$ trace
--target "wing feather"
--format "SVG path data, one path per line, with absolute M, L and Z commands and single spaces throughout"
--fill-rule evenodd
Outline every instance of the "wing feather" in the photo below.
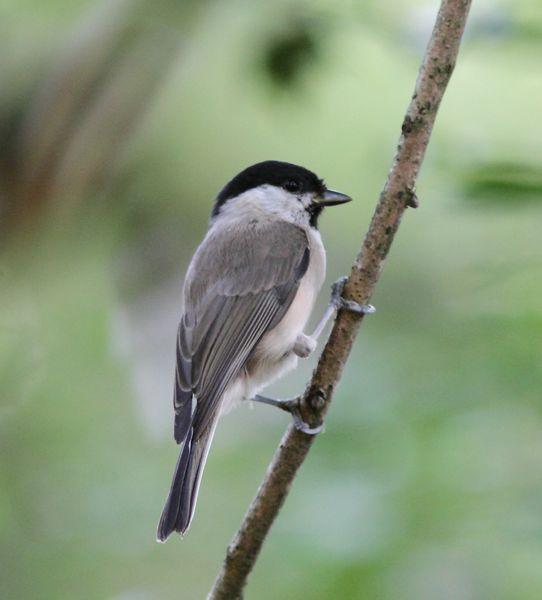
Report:
M 243 368 L 252 351 L 266 332 L 282 319 L 296 294 L 299 282 L 308 268 L 310 254 L 306 233 L 295 225 L 283 222 L 277 222 L 233 234 L 229 231 L 211 229 L 195 255 L 188 272 L 184 290 L 185 304 L 177 339 L 177 368 L 174 399 L 175 418 L 175 440 L 182 443 L 191 425 L 194 430 L 193 439 L 197 440 L 211 425 L 227 387 Z M 196 399 L 194 410 L 192 396 Z

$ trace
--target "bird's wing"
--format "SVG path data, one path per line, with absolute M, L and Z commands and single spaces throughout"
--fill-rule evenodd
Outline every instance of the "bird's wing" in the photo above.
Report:
M 212 422 L 225 389 L 241 370 L 260 339 L 282 319 L 294 298 L 300 281 L 308 267 L 310 254 L 306 233 L 295 225 L 284 222 L 274 222 L 264 227 L 248 228 L 232 236 L 230 232 L 211 230 L 195 254 L 187 275 L 185 286 L 185 308 L 178 330 L 177 349 L 177 364 L 174 399 L 175 417 L 175 440 L 182 443 L 192 425 L 194 439 L 204 433 Z

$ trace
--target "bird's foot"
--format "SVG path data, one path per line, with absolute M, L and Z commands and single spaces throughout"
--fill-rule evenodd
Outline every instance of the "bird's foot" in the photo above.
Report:
M 354 301 L 343 299 L 342 294 L 348 277 L 344 276 L 332 284 L 331 303 L 335 308 L 337 310 L 341 309 L 349 311 L 359 315 L 372 314 L 376 312 L 376 310 L 374 306 L 370 304 L 360 304 Z
M 310 427 L 303 419 L 299 407 L 299 397 L 283 400 L 274 399 L 259 395 L 255 395 L 251 400 L 257 402 L 277 407 L 291 414 L 293 421 L 294 427 L 298 430 L 308 435 L 316 435 L 320 433 L 324 430 L 324 423 L 316 427 Z

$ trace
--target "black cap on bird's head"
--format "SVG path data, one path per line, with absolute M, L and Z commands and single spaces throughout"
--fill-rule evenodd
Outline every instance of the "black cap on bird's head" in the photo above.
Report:
M 311 171 L 301 166 L 285 162 L 269 160 L 255 164 L 242 171 L 226 184 L 217 196 L 212 216 L 218 215 L 222 206 L 230 199 L 250 190 L 265 185 L 270 185 L 282 188 L 293 195 L 313 194 L 317 200 L 307 208 L 311 218 L 311 224 L 315 226 L 319 215 L 325 206 L 342 204 L 352 199 L 347 195 L 327 189 L 324 181 Z

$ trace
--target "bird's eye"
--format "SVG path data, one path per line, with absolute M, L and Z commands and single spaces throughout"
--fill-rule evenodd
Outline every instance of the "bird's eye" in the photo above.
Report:
M 294 180 L 287 180 L 283 185 L 284 189 L 292 193 L 298 192 L 300 189 L 300 183 Z

